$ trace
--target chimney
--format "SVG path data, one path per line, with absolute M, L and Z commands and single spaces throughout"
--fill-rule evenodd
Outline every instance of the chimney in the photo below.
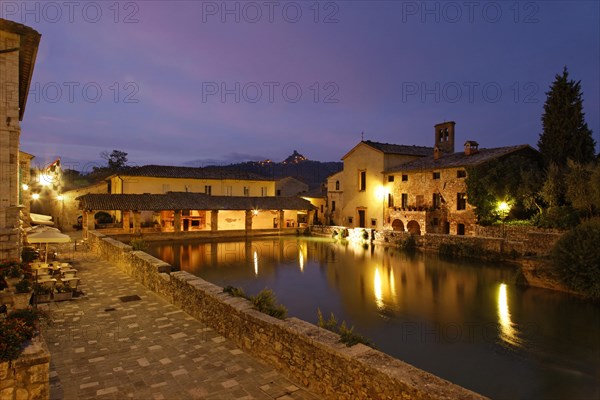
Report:
M 455 149 L 455 121 L 449 121 L 444 123 L 436 124 L 435 127 L 434 148 L 437 147 L 441 153 L 438 155 L 449 154 L 454 153 Z
M 478 142 L 469 140 L 465 142 L 464 147 L 464 151 L 465 155 L 469 156 L 477 153 L 478 151 L 478 146 L 479 146 Z
M 441 153 L 439 147 L 436 145 L 434 148 L 434 160 L 438 160 L 441 154 L 439 153 Z

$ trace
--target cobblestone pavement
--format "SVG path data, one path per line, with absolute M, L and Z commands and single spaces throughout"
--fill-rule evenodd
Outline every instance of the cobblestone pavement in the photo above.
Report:
M 74 300 L 39 305 L 51 312 L 53 324 L 45 329 L 44 335 L 51 353 L 50 379 L 52 399 L 194 399 L 317 399 L 318 397 L 301 388 L 263 362 L 253 358 L 238 348 L 232 342 L 147 289 L 106 261 L 86 257 L 76 251 L 71 258 L 81 280 L 79 287 L 85 295 Z

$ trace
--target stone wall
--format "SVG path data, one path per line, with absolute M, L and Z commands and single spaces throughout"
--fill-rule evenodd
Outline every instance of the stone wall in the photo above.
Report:
M 50 394 L 49 383 L 49 374 L 50 354 L 44 341 L 39 335 L 32 342 L 24 351 L 18 359 L 11 362 L 6 362 L 0 363 L 0 399 L 5 400 L 17 400 L 26 399 L 31 400 L 44 399 L 48 399 Z
M 208 324 L 221 334 L 233 340 L 240 348 L 274 366 L 291 379 L 302 384 L 323 398 L 340 399 L 399 399 L 403 398 L 420 399 L 475 399 L 481 396 L 361 344 L 347 347 L 339 342 L 339 336 L 309 323 L 293 318 L 279 320 L 256 311 L 248 300 L 229 296 L 219 287 L 186 272 L 174 272 L 169 274 L 170 265 L 96 232 L 91 230 L 88 241 L 93 253 L 107 259 L 133 277 L 195 318 Z
M 20 259 L 21 242 L 20 227 L 21 223 L 18 196 L 18 160 L 20 129 L 19 118 L 19 52 L 14 51 L 2 54 L 0 58 L 0 260 L 11 259 Z M 5 49 L 16 48 L 20 46 L 20 35 L 4 31 L 0 31 L 0 48 Z
M 504 246 L 505 251 L 514 251 L 516 254 L 530 256 L 534 255 L 541 256 L 547 256 L 558 239 L 562 236 L 563 232 L 555 229 L 542 229 L 529 226 L 512 226 L 508 225 L 502 226 L 482 226 L 476 225 L 475 230 L 475 235 L 480 237 L 491 238 L 504 238 L 506 242 Z

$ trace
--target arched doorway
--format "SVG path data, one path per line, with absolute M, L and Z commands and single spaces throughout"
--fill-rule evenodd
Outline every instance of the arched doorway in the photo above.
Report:
M 392 222 L 392 227 L 394 231 L 398 231 L 403 232 L 405 231 L 403 222 L 401 220 L 397 219 L 396 219 Z
M 412 220 L 408 222 L 407 227 L 408 232 L 415 235 L 419 235 L 421 234 L 420 230 L 420 226 L 418 222 L 414 220 Z

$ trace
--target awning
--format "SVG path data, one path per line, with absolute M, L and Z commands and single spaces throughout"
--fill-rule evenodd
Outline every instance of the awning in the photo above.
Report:
M 50 216 L 45 215 L 41 214 L 31 213 L 30 214 L 31 223 L 37 225 L 53 226 L 55 222 L 52 222 L 52 217 Z

